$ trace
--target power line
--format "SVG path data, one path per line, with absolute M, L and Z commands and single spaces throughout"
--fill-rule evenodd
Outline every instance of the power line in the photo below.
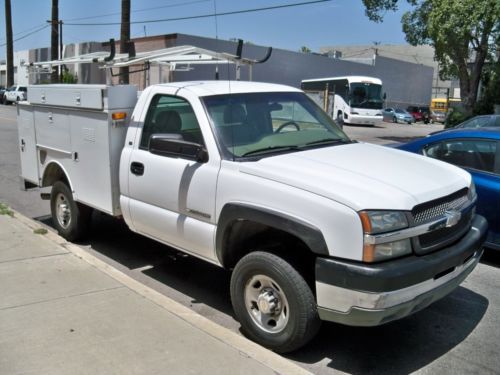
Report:
M 28 32 L 37 28 L 42 27 L 40 26 L 45 25 L 45 22 L 44 24 L 40 24 L 29 28 L 21 31 L 19 31 L 13 34 L 14 36 L 22 34 L 26 32 Z M 0 41 L 3 41 L 3 43 L 6 39 L 3 35 L 1 38 L 0 36 Z
M 184 2 L 155 7 L 136 9 L 132 10 L 132 13 L 144 12 L 146 11 L 159 9 L 177 7 L 190 5 L 200 3 L 212 1 L 213 0 L 196 0 L 194 1 Z M 66 19 L 65 22 L 68 21 L 73 21 L 90 19 L 99 18 L 117 15 L 121 15 L 121 12 L 115 12 L 113 13 L 103 14 L 99 15 L 76 18 Z
M 318 3 L 321 3 L 333 1 L 334 0 L 317 0 L 313 1 L 303 2 L 298 3 L 288 4 L 273 6 L 258 8 L 246 9 L 242 10 L 225 12 L 221 13 L 213 13 L 194 16 L 190 16 L 173 18 L 151 20 L 147 20 L 137 21 L 130 22 L 130 24 L 136 24 L 153 23 L 186 20 L 206 18 L 218 16 L 222 16 L 255 12 L 271 10 L 294 7 Z M 95 23 L 67 23 L 65 20 L 64 24 L 69 26 L 101 26 L 120 25 L 122 22 Z
M 50 27 L 50 25 L 44 25 L 44 26 L 29 33 L 21 37 L 14 39 L 13 42 L 15 42 L 23 39 L 44 29 L 48 27 Z M 2 43 L 4 44 L 0 44 L 0 47 L 6 46 L 8 44 L 6 43 Z

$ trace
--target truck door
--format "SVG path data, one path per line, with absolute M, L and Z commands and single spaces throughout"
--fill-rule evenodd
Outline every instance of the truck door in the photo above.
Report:
M 214 243 L 215 227 L 215 206 L 216 184 L 220 163 L 216 158 L 209 158 L 209 162 L 201 163 L 178 156 L 167 156 L 150 153 L 148 149 L 150 136 L 154 134 L 174 134 L 187 141 L 204 144 L 204 140 L 195 114 L 190 104 L 186 99 L 173 95 L 157 94 L 152 96 L 147 110 L 143 115 L 142 126 L 137 133 L 135 145 L 130 156 L 128 186 L 130 215 L 134 229 L 138 232 L 180 249 L 211 260 L 215 259 Z

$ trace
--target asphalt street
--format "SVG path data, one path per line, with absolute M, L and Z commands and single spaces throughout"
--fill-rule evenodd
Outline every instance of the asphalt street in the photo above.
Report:
M 500 256 L 492 252 L 488 252 L 476 269 L 462 285 L 448 296 L 420 312 L 405 319 L 376 328 L 354 328 L 331 323 L 324 324 L 318 336 L 303 349 L 286 357 L 315 374 L 333 374 L 341 372 L 354 374 L 381 373 L 409 373 L 498 374 L 500 361 Z M 229 273 L 195 258 L 183 255 L 172 249 L 130 232 L 122 221 L 94 212 L 91 238 L 87 241 L 78 245 L 128 275 L 228 329 L 239 332 L 239 323 L 233 318 L 229 298 Z M 50 228 L 51 222 L 48 202 L 40 200 L 40 190 L 25 192 L 20 190 L 18 177 L 20 173 L 15 106 L 0 106 L 0 201 L 29 217 L 34 218 Z M 384 124 L 378 128 L 355 127 L 351 126 L 344 129 L 353 139 L 380 144 L 396 143 L 422 136 L 443 127 L 439 125 L 419 125 Z

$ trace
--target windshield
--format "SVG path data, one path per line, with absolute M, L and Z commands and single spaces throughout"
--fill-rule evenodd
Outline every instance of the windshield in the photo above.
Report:
M 401 114 L 406 114 L 407 112 L 401 109 L 396 109 L 395 112 Z
M 357 82 L 350 84 L 350 106 L 353 108 L 376 109 L 383 109 L 383 103 L 381 91 L 382 91 L 382 85 L 377 84 Z
M 328 115 L 303 93 L 299 92 L 261 92 L 257 93 L 234 94 L 210 96 L 202 98 L 216 133 L 219 145 L 227 158 L 257 157 L 268 156 L 279 153 L 294 152 L 315 147 L 323 147 L 336 143 L 343 143 L 350 142 L 349 138 L 339 129 Z
M 456 126 L 456 128 L 474 128 L 481 127 L 490 126 L 490 117 L 488 116 L 484 116 L 480 117 L 475 117 L 468 120 Z

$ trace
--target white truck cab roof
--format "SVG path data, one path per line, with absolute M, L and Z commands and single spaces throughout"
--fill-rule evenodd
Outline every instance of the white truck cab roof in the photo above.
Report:
M 169 83 L 162 84 L 151 86 L 152 87 L 159 87 L 163 86 L 168 87 L 176 87 L 180 89 L 186 89 L 199 96 L 218 95 L 229 94 L 263 92 L 298 92 L 302 91 L 294 87 L 278 84 L 243 81 L 232 81 L 222 80 L 214 81 L 192 81 Z

